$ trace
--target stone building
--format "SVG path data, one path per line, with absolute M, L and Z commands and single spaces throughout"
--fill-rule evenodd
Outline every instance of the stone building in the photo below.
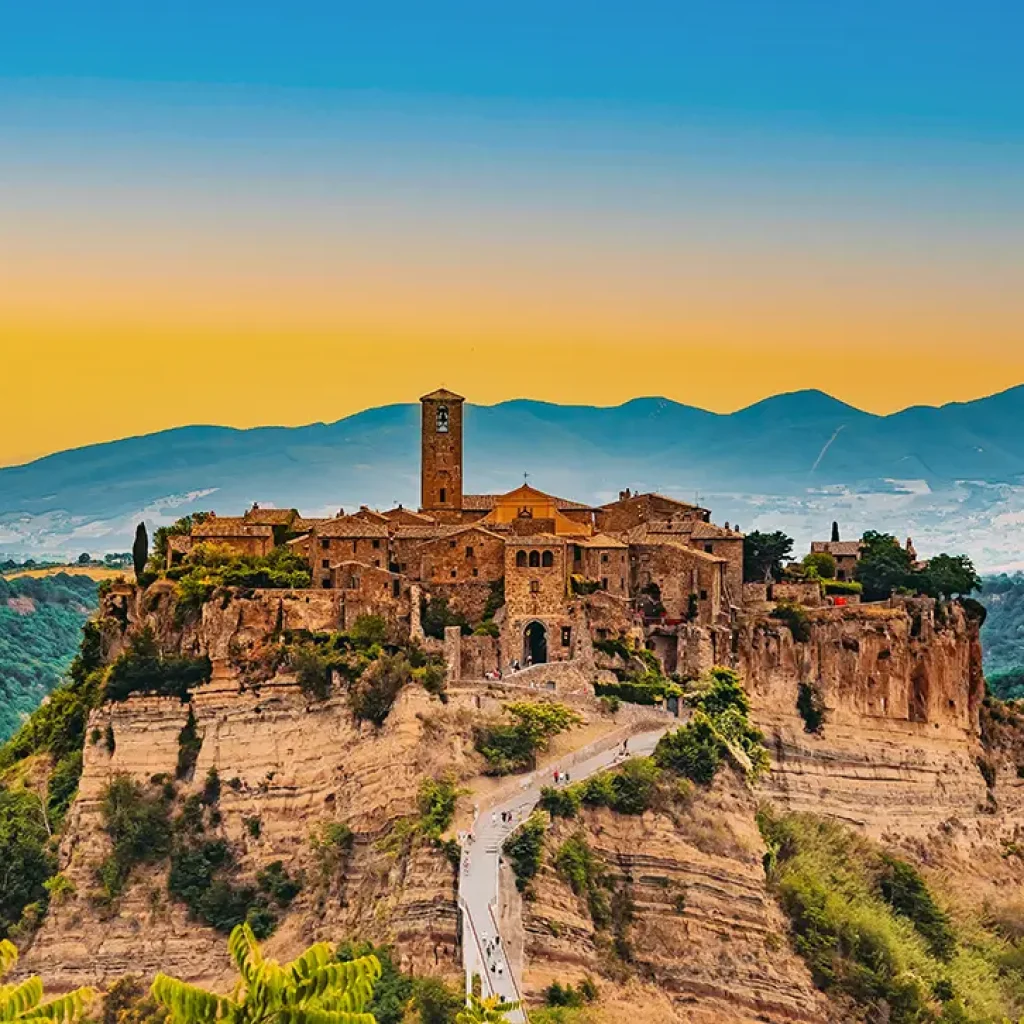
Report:
M 834 558 L 836 565 L 836 580 L 854 580 L 856 566 L 861 556 L 861 543 L 858 539 L 853 541 L 811 541 L 811 553 L 828 553 Z
M 420 603 L 440 598 L 474 625 L 493 614 L 497 640 L 486 634 L 473 639 L 481 651 L 472 664 L 522 665 L 571 660 L 590 647 L 591 640 L 619 636 L 644 637 L 675 664 L 677 650 L 700 648 L 693 630 L 726 630 L 743 600 L 742 568 L 743 536 L 738 530 L 713 524 L 708 509 L 660 494 L 621 492 L 618 500 L 597 507 L 551 494 L 525 483 L 501 494 L 465 494 L 463 488 L 464 398 L 443 388 L 421 398 L 421 503 L 417 512 L 400 505 L 382 512 L 360 505 L 357 512 L 328 519 L 305 519 L 294 510 L 252 508 L 240 519 L 218 520 L 207 530 L 248 552 L 263 553 L 284 542 L 309 561 L 313 586 L 340 592 L 341 629 L 360 614 L 380 614 L 395 628 L 420 620 Z M 187 546 L 205 532 L 197 526 L 176 557 L 188 558 Z
M 265 524 L 256 524 L 249 522 L 243 517 L 221 517 L 211 514 L 204 522 L 194 525 L 191 532 L 192 545 L 209 542 L 228 547 L 239 554 L 255 556 L 265 556 L 276 546 L 273 526 Z

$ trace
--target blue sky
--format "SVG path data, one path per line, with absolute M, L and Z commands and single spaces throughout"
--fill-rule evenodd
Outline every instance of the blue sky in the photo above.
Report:
M 335 419 L 366 405 L 416 398 L 448 366 L 447 384 L 482 402 L 524 397 L 606 404 L 653 392 L 723 411 L 796 387 L 819 387 L 873 412 L 974 397 L 1024 382 L 1024 5 L 1008 3 L 875 2 L 522 3 L 0 2 L 0 282 L 0 343 L 14 379 L 44 379 L 57 400 L 42 409 L 27 388 L 16 398 L 25 431 L 0 440 L 0 465 L 66 446 L 212 418 L 237 425 Z M 153 379 L 168 348 L 186 364 L 237 377 L 240 386 L 212 402 L 204 388 L 151 390 L 148 402 L 79 406 L 84 384 L 135 390 Z M 308 353 L 327 378 L 370 367 L 366 387 L 282 390 L 273 366 L 282 350 Z M 656 373 L 623 372 L 616 362 L 627 351 Z M 149 363 L 125 358 L 142 341 Z M 737 372 L 719 372 L 723 352 Z

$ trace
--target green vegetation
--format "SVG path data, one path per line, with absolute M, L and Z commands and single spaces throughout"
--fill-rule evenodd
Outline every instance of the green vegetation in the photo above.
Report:
M 824 580 L 832 580 L 836 577 L 837 565 L 834 556 L 828 552 L 812 552 L 803 557 L 802 566 L 809 577 L 814 577 Z
M 544 838 L 546 830 L 546 819 L 543 813 L 535 812 L 505 840 L 502 850 L 515 875 L 517 888 L 522 892 L 527 892 L 530 883 L 539 870 L 542 859 Z
M 7 1022 L 34 1021 L 43 1024 L 69 1024 L 82 1018 L 95 993 L 91 988 L 80 988 L 48 1002 L 43 1002 L 44 991 L 42 981 L 37 977 L 6 985 L 2 984 L 3 977 L 16 965 L 18 957 L 16 946 L 4 938 L 0 943 L 0 1020 Z
M 759 531 L 753 531 L 745 535 L 743 546 L 743 578 L 745 582 L 761 583 L 781 580 L 783 572 L 783 562 L 791 556 L 794 541 L 781 531 L 766 533 Z
M 819 689 L 815 684 L 808 682 L 801 682 L 798 687 L 797 710 L 804 722 L 805 731 L 809 733 L 820 733 L 824 722 L 826 708 Z
M 914 567 L 912 555 L 894 536 L 870 530 L 863 535 L 861 557 L 855 571 L 856 579 L 862 584 L 864 597 L 869 601 L 885 600 L 895 592 L 903 591 L 939 598 L 965 597 L 981 587 L 981 581 L 968 556 L 940 554 L 933 556 L 922 569 Z
M 104 695 L 105 700 L 122 701 L 135 693 L 175 696 L 184 701 L 189 698 L 192 687 L 208 681 L 213 671 L 208 657 L 199 658 L 165 655 L 161 652 L 152 629 L 148 625 L 130 638 L 127 649 L 112 663 L 107 674 Z
M 3 854 L 4 869 L 0 874 L 0 938 L 8 936 L 21 920 L 27 907 L 40 911 L 47 906 L 49 895 L 44 884 L 58 870 L 55 852 L 49 841 L 50 834 L 39 797 L 30 789 L 23 787 L 0 788 L 0 850 Z
M 226 587 L 276 589 L 307 588 L 311 585 L 311 575 L 306 559 L 286 547 L 277 547 L 264 556 L 241 555 L 224 545 L 204 543 L 194 547 L 183 564 L 167 571 L 168 577 L 177 580 L 179 605 L 185 612 L 198 610 L 218 588 Z
M 987 1024 L 1019 1017 L 1024 1009 L 1024 977 L 1019 935 L 1009 937 L 977 920 L 956 925 L 918 870 L 911 863 L 890 855 L 842 825 L 806 814 L 779 815 L 763 807 L 757 818 L 768 849 L 765 862 L 769 882 L 790 920 L 795 948 L 806 961 L 818 985 L 828 992 L 850 998 L 871 1019 L 885 1019 L 897 1024 L 952 1022 L 959 1024 Z
M 382 655 L 367 668 L 349 690 L 349 704 L 355 719 L 369 721 L 379 727 L 384 723 L 399 693 L 413 678 L 412 667 L 408 659 L 401 653 Z
M 616 769 L 596 773 L 585 780 L 566 787 L 543 787 L 538 805 L 553 817 L 574 818 L 582 806 L 605 806 L 621 814 L 638 815 L 660 803 L 663 772 L 652 758 L 639 757 L 628 760 Z
M 112 852 L 100 865 L 96 875 L 104 896 L 109 902 L 121 894 L 134 867 L 139 864 L 156 862 L 164 858 L 170 850 L 171 832 L 168 803 L 163 792 L 151 794 L 126 774 L 117 774 L 103 792 L 102 807 L 104 829 L 112 841 Z
M 496 722 L 477 727 L 475 738 L 476 748 L 488 762 L 487 774 L 500 775 L 531 769 L 535 766 L 537 753 L 544 750 L 552 737 L 581 723 L 582 719 L 575 711 L 558 702 L 524 702 L 507 704 L 503 710 L 514 720 L 510 723 Z
M 157 974 L 152 987 L 153 997 L 170 1013 L 172 1024 L 194 1024 L 198 1021 L 222 1021 L 226 1024 L 248 1024 L 252 1022 L 289 1021 L 295 1024 L 372 1024 L 374 1017 L 367 1015 L 375 984 L 381 976 L 381 963 L 373 954 L 343 962 L 336 959 L 334 947 L 327 943 L 319 943 L 310 947 L 296 960 L 284 965 L 262 956 L 253 928 L 243 924 L 232 930 L 228 943 L 229 950 L 241 977 L 231 996 L 217 995 L 162 974 Z
M 545 1001 L 548 1007 L 579 1008 L 594 1001 L 598 995 L 596 986 L 590 977 L 584 977 L 577 988 L 570 984 L 563 985 L 554 981 L 545 991 Z
M 578 832 L 562 843 L 554 857 L 555 868 L 568 884 L 574 893 L 586 899 L 591 918 L 597 928 L 605 928 L 612 922 L 608 894 L 611 884 L 600 861 L 590 848 L 584 832 Z
M 641 647 L 635 647 L 622 637 L 594 642 L 595 649 L 608 656 L 623 659 L 625 667 L 616 666 L 613 670 L 618 681 L 613 683 L 595 682 L 595 693 L 599 697 L 646 705 L 660 705 L 666 698 L 682 696 L 684 690 L 678 683 L 664 676 L 659 660 L 653 652 Z
M 506 1003 L 496 996 L 481 999 L 477 994 L 471 993 L 469 997 L 469 1005 L 460 1011 L 456 1016 L 455 1020 L 456 1024 L 507 1024 L 509 1012 L 518 1008 L 518 1002 Z
M 342 873 L 347 864 L 354 845 L 354 834 L 349 826 L 340 822 L 321 822 L 311 834 L 309 841 L 317 866 L 321 884 L 327 886 Z
M 97 585 L 90 577 L 61 574 L 41 578 L 21 577 L 11 580 L 0 577 L 0 743 L 8 739 L 27 717 L 54 688 L 69 668 L 85 621 L 97 605 Z
M 693 717 L 686 725 L 662 737 L 654 753 L 655 764 L 704 785 L 713 779 L 724 757 L 729 756 L 743 767 L 749 778 L 756 778 L 769 768 L 769 759 L 762 734 L 749 721 L 750 703 L 739 677 L 733 670 L 719 667 L 709 672 L 694 695 L 688 698 L 694 709 Z
M 141 582 L 146 569 L 149 553 L 149 545 L 147 529 L 144 523 L 140 522 L 137 526 L 132 549 L 132 557 L 134 572 L 137 581 Z
M 424 598 L 421 608 L 421 625 L 426 636 L 443 640 L 445 628 L 449 626 L 458 626 L 463 635 L 469 635 L 471 630 L 468 620 L 462 612 L 451 609 L 447 597 L 434 596 L 428 601 Z
M 387 946 L 375 946 L 368 942 L 347 942 L 339 946 L 336 956 L 337 960 L 346 963 L 361 957 L 375 956 L 381 965 L 381 974 L 374 987 L 373 996 L 365 1009 L 372 1014 L 376 1024 L 402 1024 L 411 1020 L 423 1024 L 454 1024 L 457 1016 L 464 1006 L 464 999 L 459 991 L 432 977 L 411 977 L 401 972 L 395 963 L 391 948 Z
M 1024 573 L 985 578 L 979 599 L 988 612 L 981 630 L 986 678 L 993 693 L 1005 700 L 1024 698 Z
M 805 608 L 795 602 L 789 601 L 779 601 L 771 613 L 772 617 L 782 621 L 791 631 L 794 641 L 798 643 L 805 643 L 811 639 L 810 619 Z

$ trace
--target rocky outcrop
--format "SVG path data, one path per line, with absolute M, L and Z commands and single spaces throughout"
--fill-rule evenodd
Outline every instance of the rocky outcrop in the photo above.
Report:
M 632 978 L 651 981 L 672 1005 L 672 1020 L 689 1024 L 740 1024 L 826 1021 L 824 1005 L 803 964 L 785 941 L 786 924 L 766 889 L 761 859 L 764 848 L 754 820 L 755 801 L 738 777 L 724 771 L 709 791 L 680 804 L 671 814 L 650 812 L 630 818 L 604 810 L 586 810 L 578 821 L 555 821 L 546 840 L 545 866 L 533 884 L 531 897 L 525 901 L 525 988 L 534 997 L 553 981 L 576 983 L 585 976 L 613 978 L 620 984 Z M 575 834 L 583 837 L 607 872 L 612 884 L 631 904 L 631 918 L 618 945 L 614 939 L 615 924 L 596 930 L 585 897 L 576 895 L 553 865 L 559 845 Z M 614 992 L 602 992 L 602 1001 L 614 997 Z

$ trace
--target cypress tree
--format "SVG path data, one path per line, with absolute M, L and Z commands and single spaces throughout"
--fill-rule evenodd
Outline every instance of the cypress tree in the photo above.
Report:
M 148 558 L 148 534 L 144 523 L 140 522 L 137 527 L 132 550 L 132 554 L 135 576 L 138 583 L 145 569 Z
M 835 543 L 840 541 L 840 536 L 839 525 L 837 521 L 833 521 L 832 528 L 831 541 Z

